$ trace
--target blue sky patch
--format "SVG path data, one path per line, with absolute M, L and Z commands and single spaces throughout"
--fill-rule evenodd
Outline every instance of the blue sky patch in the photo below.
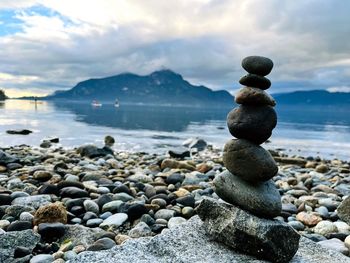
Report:
M 14 10 L 1 10 L 0 13 L 0 36 L 10 35 L 22 31 L 22 22 L 20 19 L 16 18 L 16 15 L 18 11 Z
M 42 5 L 36 5 L 29 8 L 21 9 L 8 9 L 0 10 L 0 37 L 2 36 L 11 35 L 23 31 L 23 21 L 16 17 L 23 12 L 29 15 L 38 15 L 50 17 L 59 17 L 63 21 L 65 26 L 72 25 L 74 24 L 70 19 L 53 10 L 46 7 Z

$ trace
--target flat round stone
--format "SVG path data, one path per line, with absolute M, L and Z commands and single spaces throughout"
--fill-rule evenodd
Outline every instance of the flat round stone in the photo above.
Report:
M 278 167 L 276 163 L 270 153 L 263 148 L 247 140 L 241 139 L 236 140 L 231 140 L 227 142 L 224 148 L 223 161 L 226 168 L 232 173 L 247 181 L 254 183 L 260 181 L 266 181 L 270 179 L 278 173 Z
M 248 105 L 265 105 L 274 106 L 277 104 L 276 103 L 272 96 L 267 93 L 263 90 L 258 88 L 248 87 L 242 87 L 235 96 L 235 102 L 239 104 Z
M 248 56 L 242 60 L 242 67 L 249 73 L 264 76 L 268 75 L 271 71 L 273 67 L 273 63 L 272 60 L 266 57 L 260 56 Z
M 265 90 L 268 89 L 271 85 L 271 83 L 269 79 L 265 77 L 254 74 L 248 74 L 244 76 L 239 80 L 239 83 L 245 86 L 253 87 L 263 89 L 261 90 Z
M 248 211 L 255 215 L 260 217 L 271 218 L 278 216 L 281 212 L 282 206 L 280 194 L 272 180 L 260 183 L 252 184 L 229 172 L 228 170 L 216 176 L 213 182 L 216 194 L 222 199 L 227 202 L 238 206 L 243 209 Z
M 277 117 L 276 113 L 272 107 L 268 106 L 241 105 L 230 112 L 227 117 L 227 122 L 228 128 L 231 134 L 235 137 L 241 139 L 245 139 L 255 143 L 260 144 L 266 141 L 271 135 L 272 131 L 275 127 L 277 123 Z

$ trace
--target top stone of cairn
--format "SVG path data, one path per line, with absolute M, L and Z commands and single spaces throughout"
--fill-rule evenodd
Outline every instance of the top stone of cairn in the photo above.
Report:
M 249 56 L 245 58 L 244 58 L 242 62 L 242 67 L 249 73 L 264 76 L 268 75 L 271 71 L 273 67 L 273 63 L 271 59 L 261 56 Z

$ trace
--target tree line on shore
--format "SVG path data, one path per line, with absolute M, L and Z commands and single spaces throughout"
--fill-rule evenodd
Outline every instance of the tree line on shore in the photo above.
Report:
M 4 100 L 8 98 L 5 93 L 4 90 L 0 89 L 0 100 Z

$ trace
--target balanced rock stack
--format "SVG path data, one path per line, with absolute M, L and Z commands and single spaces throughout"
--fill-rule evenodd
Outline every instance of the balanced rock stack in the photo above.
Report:
M 271 154 L 259 145 L 267 140 L 270 136 L 277 123 L 277 115 L 273 108 L 276 104 L 273 98 L 264 91 L 271 86 L 270 80 L 265 77 L 272 71 L 273 63 L 270 59 L 258 56 L 249 56 L 242 61 L 242 66 L 249 73 L 241 78 L 239 82 L 245 86 L 236 95 L 235 100 L 240 106 L 232 110 L 227 117 L 227 122 L 230 133 L 237 138 L 227 142 L 224 148 L 223 161 L 227 170 L 216 177 L 214 181 L 215 193 L 228 204 L 209 199 L 203 201 L 197 210 L 200 217 L 204 222 L 207 232 L 217 240 L 236 249 L 263 259 L 267 259 L 273 262 L 288 262 L 297 251 L 300 237 L 293 229 L 286 224 L 272 219 L 280 214 L 282 205 L 279 192 L 271 178 L 277 174 L 278 168 Z
M 271 178 L 277 174 L 278 168 L 271 154 L 259 145 L 267 140 L 271 135 L 277 123 L 277 116 L 273 107 L 275 103 L 272 97 L 263 90 L 270 87 L 271 83 L 265 76 L 271 72 L 273 66 L 273 62 L 267 58 L 255 56 L 245 58 L 242 62 L 242 66 L 250 73 L 240 78 L 240 83 L 248 86 L 241 89 L 236 96 L 236 102 L 241 105 L 230 112 L 227 117 L 227 123 L 230 133 L 238 139 L 233 139 L 225 144 L 223 158 L 224 164 L 228 171 L 217 177 L 214 182 L 216 192 L 223 200 L 236 205 L 258 216 L 272 218 L 280 214 L 282 205 L 280 195 Z

